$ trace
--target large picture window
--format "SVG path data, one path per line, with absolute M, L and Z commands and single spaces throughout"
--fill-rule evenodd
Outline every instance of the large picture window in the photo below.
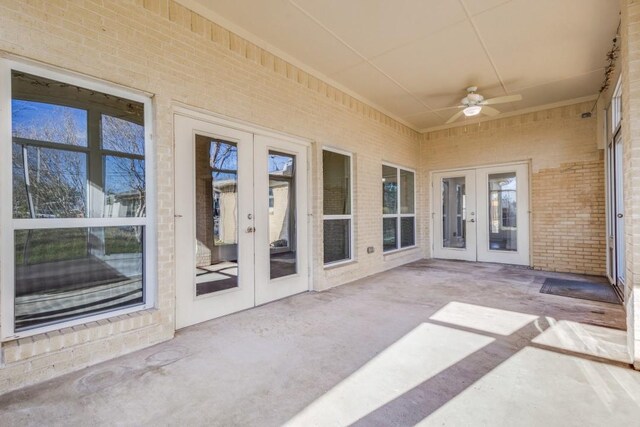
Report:
M 83 83 L 52 72 L 19 66 L 2 67 L 2 71 L 10 74 L 10 91 L 3 90 L 0 102 L 11 105 L 10 113 L 0 123 L 9 124 L 12 141 L 2 141 L 2 180 L 11 184 L 2 187 L 3 199 L 12 201 L 2 212 L 3 246 L 1 255 L 4 265 L 13 267 L 2 272 L 2 334 L 4 339 L 28 335 L 152 306 L 148 272 L 152 259 L 148 249 L 155 234 L 151 228 L 149 197 L 149 171 L 145 161 L 150 146 L 147 128 L 148 98 L 114 89 L 115 93 L 99 84 Z
M 323 235 L 324 261 L 325 265 L 347 261 L 352 259 L 353 245 L 352 226 L 353 222 L 352 207 L 352 181 L 351 156 L 345 153 L 324 149 L 323 154 Z
M 391 165 L 382 164 L 382 184 L 383 238 L 383 251 L 387 252 L 403 248 L 415 246 L 415 172 Z

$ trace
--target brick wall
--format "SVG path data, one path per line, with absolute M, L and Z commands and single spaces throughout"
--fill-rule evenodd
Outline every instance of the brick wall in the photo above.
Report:
M 33 1 L 7 0 L 0 3 L 0 54 L 9 53 L 153 94 L 155 159 L 146 160 L 157 169 L 158 280 L 157 309 L 115 318 L 2 344 L 3 365 L 0 369 L 0 392 L 37 382 L 171 338 L 174 332 L 175 263 L 180 261 L 174 251 L 173 104 L 178 103 L 221 114 L 312 140 L 311 164 L 313 288 L 325 289 L 411 261 L 422 256 L 419 248 L 383 256 L 381 247 L 382 231 L 380 181 L 382 160 L 417 169 L 419 134 L 380 112 L 170 0 L 56 1 Z M 355 263 L 325 270 L 322 264 L 322 225 L 321 148 L 326 145 L 352 152 L 354 165 Z M 377 248 L 373 254 L 366 254 L 368 245 Z
M 603 152 L 597 148 L 596 133 L 596 118 L 581 119 L 581 113 L 592 110 L 593 102 L 577 104 L 428 133 L 424 135 L 421 145 L 420 182 L 430 182 L 430 171 L 470 167 L 518 161 L 530 161 L 531 169 L 532 251 L 533 267 L 539 269 L 601 275 L 605 274 L 605 245 L 604 167 Z M 423 223 L 428 221 L 431 210 L 430 185 L 418 186 L 425 204 Z M 424 244 L 425 256 L 430 256 L 430 246 Z M 429 240 L 428 231 L 423 231 L 423 240 Z
M 606 270 L 605 201 L 604 166 L 602 158 L 596 161 L 563 163 L 557 168 L 543 169 L 532 175 L 531 191 L 532 205 L 532 243 L 534 268 L 543 270 L 604 275 Z

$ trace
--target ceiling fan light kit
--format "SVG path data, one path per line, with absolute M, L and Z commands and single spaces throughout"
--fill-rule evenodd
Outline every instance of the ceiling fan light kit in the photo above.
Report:
M 477 106 L 472 106 L 466 107 L 463 111 L 464 115 L 467 117 L 471 117 L 480 114 L 482 108 L 483 107 L 475 105 Z

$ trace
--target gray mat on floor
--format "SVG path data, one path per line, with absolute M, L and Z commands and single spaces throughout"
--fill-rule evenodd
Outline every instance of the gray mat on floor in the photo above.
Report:
M 551 278 L 547 278 L 540 290 L 540 293 L 543 293 L 580 299 L 609 303 L 614 304 L 621 304 L 613 287 L 605 283 L 599 283 L 583 281 L 567 280 Z

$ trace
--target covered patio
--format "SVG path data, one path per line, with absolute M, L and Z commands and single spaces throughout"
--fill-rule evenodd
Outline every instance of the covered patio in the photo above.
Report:
M 623 306 L 538 293 L 547 277 L 576 279 L 584 276 L 536 271 L 524 267 L 439 260 L 420 260 L 322 292 L 306 293 L 179 330 L 173 340 L 37 385 L 0 396 L 1 424 L 6 425 L 294 425 L 507 425 L 518 419 L 519 425 L 622 425 L 640 412 L 640 374 L 629 367 Z

